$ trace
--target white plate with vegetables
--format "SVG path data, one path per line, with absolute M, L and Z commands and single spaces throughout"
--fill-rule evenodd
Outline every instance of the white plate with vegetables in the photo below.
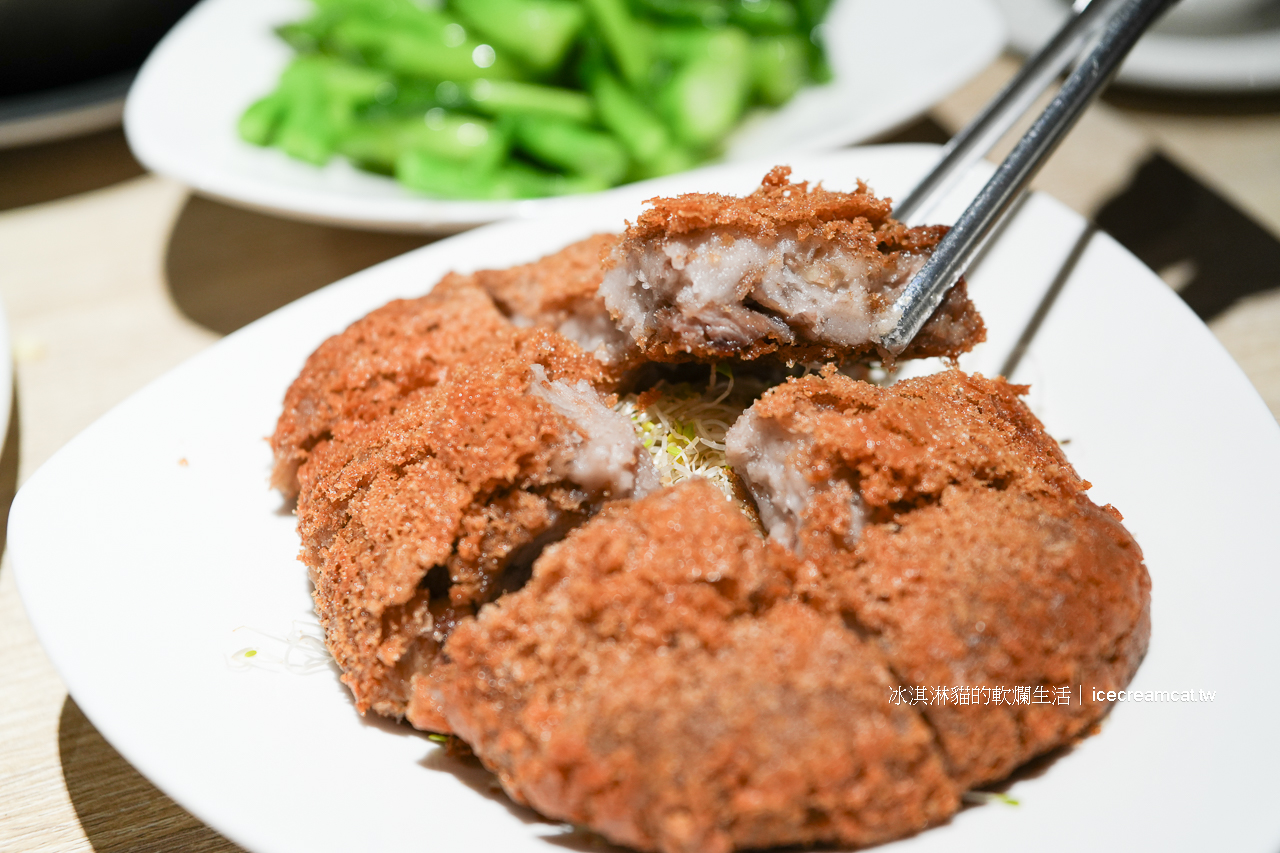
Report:
M 806 0 L 633 0 L 500 0 L 449 0 L 446 10 L 427 10 L 430 20 L 400 22 L 405 0 L 359 0 L 361 19 L 336 28 L 319 19 L 354 0 L 205 0 L 171 31 L 144 65 L 126 103 L 125 128 L 134 153 L 145 166 L 211 196 L 248 207 L 312 221 L 384 230 L 445 232 L 510 217 L 540 217 L 569 198 L 596 193 L 610 183 L 680 170 L 710 156 L 736 160 L 793 152 L 827 150 L 868 139 L 911 120 L 985 66 L 1005 44 L 1004 24 L 989 0 L 835 0 L 820 25 L 831 81 L 805 85 L 788 98 L 798 79 L 824 76 L 810 41 L 798 39 Z M 308 108 L 326 118 L 284 120 L 269 95 L 283 93 L 297 100 L 316 88 L 340 92 L 339 103 Z M 678 17 L 692 8 L 716 26 L 701 32 Z M 379 15 L 393 19 L 396 44 L 379 34 Z M 531 46 L 513 43 L 521 29 L 540 33 Z M 295 63 L 296 47 L 323 52 Z M 435 53 L 418 49 L 432 38 L 441 43 Z M 397 173 L 419 189 L 411 189 L 385 173 Z M 577 193 L 563 198 L 523 198 L 556 193 Z M 667 9 L 667 17 L 651 17 L 653 6 Z M 349 134 L 355 113 L 365 122 Z
M 286 389 L 314 346 L 390 298 L 420 294 L 446 272 L 524 263 L 637 214 L 634 195 L 531 221 L 500 223 L 419 249 L 310 295 L 230 336 L 129 399 L 73 440 L 28 480 L 13 504 L 8 541 L 18 587 L 40 641 L 84 713 L 126 759 L 189 811 L 252 853 L 348 853 L 352 851 L 517 851 L 601 850 L 567 826 L 544 820 L 495 792 L 492 776 L 452 760 L 420 732 L 356 713 L 349 694 L 316 646 L 314 619 L 293 516 L 267 484 L 272 458 L 268 442 Z M 963 810 L 946 824 L 882 849 L 900 851 L 1223 850 L 1272 853 L 1280 847 L 1279 729 L 1274 723 L 1280 692 L 1279 574 L 1280 429 L 1239 368 L 1176 295 L 1128 252 L 1055 200 L 1033 193 L 969 275 L 970 292 L 992 332 L 985 348 L 960 359 L 967 369 L 996 370 L 1053 282 L 1063 286 L 1012 379 L 1032 383 L 1030 403 L 1093 487 L 1094 501 L 1115 504 L 1144 550 L 1152 581 L 1152 645 L 1130 688 L 1198 697 L 1196 701 L 1118 702 L 1095 735 L 1007 789 L 1011 799 Z M 860 176 L 883 194 L 903 193 L 932 165 L 936 147 L 887 146 L 791 160 L 796 176 L 848 190 Z M 760 181 L 761 167 L 721 167 L 671 180 L 668 191 L 748 192 Z M 991 171 L 981 164 L 937 210 L 938 221 L 951 221 Z

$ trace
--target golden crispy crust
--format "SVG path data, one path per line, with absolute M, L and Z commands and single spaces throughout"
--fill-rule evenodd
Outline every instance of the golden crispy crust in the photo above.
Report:
M 559 331 L 586 347 L 585 334 L 605 335 L 605 350 L 598 355 L 607 367 L 610 380 L 617 383 L 644 360 L 628 337 L 615 328 L 598 290 L 604 269 L 603 262 L 616 245 L 619 238 L 616 234 L 600 233 L 579 241 L 534 262 L 505 269 L 480 270 L 473 275 L 474 282 L 489 295 L 503 314 L 518 325 L 532 324 Z
M 394 412 L 406 394 L 434 385 L 456 364 L 477 358 L 493 337 L 513 323 L 556 329 L 573 317 L 608 316 L 596 291 L 602 274 L 601 257 L 615 245 L 617 235 L 599 234 L 578 242 L 534 262 L 503 270 L 482 270 L 470 275 L 448 274 L 426 295 L 415 299 L 396 300 L 376 310 L 329 339 L 313 353 L 286 394 L 282 414 L 270 441 L 276 461 L 271 484 L 289 497 L 297 493 L 297 471 L 317 445 L 330 439 L 334 430 L 352 429 Z M 601 385 L 612 385 L 638 362 L 638 352 L 617 335 L 626 352 L 609 363 Z
M 579 312 L 584 302 L 593 304 L 602 313 L 606 312 L 597 292 L 602 273 L 602 261 L 616 244 L 619 235 L 600 233 L 572 244 L 537 261 L 505 269 L 486 269 L 474 273 L 474 282 L 488 294 L 507 317 L 517 316 L 547 328 L 555 328 L 570 316 Z
M 553 527 L 586 518 L 585 496 L 553 472 L 553 462 L 574 433 L 574 426 L 527 390 L 533 364 L 543 365 L 551 379 L 599 381 L 600 364 L 560 336 L 541 330 L 504 330 L 475 364 L 456 365 L 446 380 L 408 396 L 395 414 L 353 429 L 316 448 L 301 470 L 298 515 L 302 554 L 315 586 L 314 601 L 330 646 L 361 711 L 371 708 L 385 715 L 406 715 L 421 728 L 443 729 L 442 720 L 414 685 L 430 668 L 441 643 L 458 620 L 502 591 L 503 572 L 512 557 Z
M 290 497 L 297 493 L 297 471 L 318 444 L 328 441 L 335 429 L 350 429 L 394 412 L 403 396 L 438 382 L 453 364 L 468 360 L 487 347 L 491 336 L 516 321 L 557 330 L 570 320 L 608 317 L 597 291 L 603 272 L 602 260 L 618 245 L 619 236 L 599 233 L 531 263 L 500 270 L 482 270 L 470 275 L 448 274 L 430 293 L 417 299 L 392 301 L 326 341 L 312 354 L 286 394 L 282 413 L 270 441 L 275 459 L 271 485 Z M 833 193 L 785 181 L 789 171 L 781 167 L 770 173 L 761 189 L 748 199 L 702 195 L 657 200 L 627 235 L 628 241 L 656 227 L 655 216 L 677 230 L 695 220 L 682 206 L 735 223 L 747 222 L 764 229 L 810 220 L 831 239 L 850 239 L 872 252 L 878 244 L 890 251 L 921 251 L 933 245 L 947 229 L 935 227 L 908 229 L 887 218 L 887 202 L 874 198 L 861 183 L 857 193 Z M 959 340 L 965 348 L 985 338 L 985 327 L 966 296 L 963 280 L 950 294 L 902 358 L 955 355 Z M 773 354 L 794 363 L 875 355 L 870 344 L 854 352 L 819 344 L 784 347 L 766 338 L 739 353 L 716 353 L 716 357 L 756 358 Z M 604 385 L 615 386 L 644 361 L 638 349 L 620 333 L 614 354 L 608 360 Z M 646 357 L 661 361 L 688 360 L 688 354 L 671 350 L 657 340 Z M 869 216 L 855 222 L 825 221 L 836 216 Z
M 1023 388 L 954 372 L 880 388 L 835 375 L 805 377 L 776 388 L 756 403 L 759 415 L 804 438 L 793 461 L 816 487 L 801 532 L 804 558 L 760 539 L 751 522 L 704 481 L 690 481 L 637 502 L 615 504 L 542 555 L 527 586 L 488 607 L 453 633 L 433 679 L 446 718 L 515 798 L 552 817 L 588 826 L 616 843 L 667 853 L 829 842 L 859 845 L 900 837 L 941 821 L 959 807 L 959 791 L 1002 778 L 1023 762 L 1076 738 L 1106 712 L 1090 691 L 1122 688 L 1137 669 L 1149 636 L 1150 583 L 1139 550 L 1111 508 L 1097 508 L 1083 494 L 1087 487 L 1018 396 Z M 972 704 L 940 703 L 936 689 L 966 688 Z M 870 520 L 859 537 L 849 540 L 855 502 Z M 911 689 L 921 688 L 929 701 L 913 704 Z
M 709 851 L 827 841 L 866 845 L 922 829 L 958 808 L 958 790 L 946 775 L 931 734 L 912 709 L 889 702 L 894 683 L 878 651 L 845 628 L 838 615 L 822 614 L 789 598 L 795 560 L 776 546 L 766 546 L 745 516 L 706 482 L 695 480 L 603 513 L 539 558 L 529 586 L 500 600 L 457 629 L 446 648 L 449 662 L 435 673 L 447 718 L 516 799 L 547 815 L 591 827 L 611 840 L 644 850 Z
M 1069 704 L 1028 703 L 991 705 L 990 690 L 983 705 L 930 704 L 921 709 L 938 735 L 952 774 L 965 788 L 1002 778 L 1020 764 L 1075 737 L 1105 713 L 1107 704 L 1091 701 L 1090 687 L 1114 689 L 1130 681 L 1146 650 L 1149 633 L 1150 582 L 1140 550 L 1111 507 L 1098 508 L 1083 494 L 1088 487 L 1018 396 L 1025 388 L 954 371 L 879 388 L 837 376 L 804 378 L 773 390 L 758 403 L 760 413 L 813 440 L 792 459 L 820 489 L 799 536 L 814 579 L 805 595 L 847 615 L 881 648 L 900 682 L 911 687 L 990 686 L 1044 688 L 1039 700 L 1066 686 Z M 843 533 L 853 524 L 849 498 L 856 494 L 868 523 L 852 548 Z
M 1119 690 L 1131 680 L 1146 650 L 1150 628 L 1150 583 L 1138 546 L 1117 520 L 1085 499 L 1034 495 L 1015 489 L 985 489 L 966 494 L 946 493 L 939 504 L 914 511 L 896 529 L 878 525 L 864 532 L 843 602 L 885 652 L 898 676 L 909 686 L 962 685 L 1033 688 L 1029 704 L 930 705 L 923 710 L 944 749 L 952 775 L 966 788 L 1002 779 L 1027 760 L 1073 740 L 1107 712 L 1107 703 L 1091 699 L 1091 690 Z M 1016 698 L 1011 691 L 1002 697 L 1012 703 Z
M 317 446 L 330 440 L 335 430 L 354 429 L 395 411 L 407 393 L 436 384 L 455 364 L 466 361 L 488 346 L 493 336 L 511 326 L 483 291 L 471 285 L 465 277 L 450 275 L 428 294 L 417 299 L 393 301 L 352 324 L 343 332 L 328 339 L 308 358 L 300 374 L 286 393 L 282 413 L 270 441 L 275 459 L 271 485 L 290 497 L 297 493 L 297 472 Z
M 891 200 L 877 198 L 861 180 L 854 192 L 832 192 L 818 186 L 810 190 L 807 182 L 790 182 L 790 167 L 777 166 L 765 176 L 760 187 L 750 195 L 742 197 L 711 193 L 691 193 L 672 198 L 655 198 L 645 201 L 649 206 L 626 231 L 624 241 L 649 241 L 715 227 L 728 227 L 762 239 L 774 239 L 786 226 L 796 226 L 829 239 L 845 241 L 852 247 L 868 251 L 874 249 L 876 232 L 882 231 L 898 245 L 909 232 L 890 218 Z
M 795 460 L 813 482 L 845 474 L 856 478 L 861 496 L 878 520 L 893 521 L 893 513 L 911 508 L 917 502 L 936 501 L 945 487 L 958 485 L 972 489 L 1017 483 L 1021 489 L 1074 495 L 1085 486 L 1053 439 L 1018 397 L 1027 388 L 954 370 L 881 387 L 833 373 L 797 378 L 774 388 L 754 404 L 753 412 L 796 434 L 813 437 L 812 450 Z
M 1146 651 L 1151 586 L 1138 548 L 1112 508 L 1097 508 L 1061 451 L 1019 399 L 1020 387 L 954 372 L 883 389 L 830 374 L 794 380 L 764 395 L 753 411 L 809 438 L 797 460 L 816 488 L 799 533 L 801 557 L 761 538 L 755 523 L 701 480 L 598 510 L 557 464 L 576 427 L 529 390 L 534 363 L 558 378 L 611 390 L 639 362 L 728 357 L 833 362 L 872 351 L 762 340 L 733 353 L 682 353 L 658 340 L 615 361 L 593 357 L 551 329 L 580 328 L 601 316 L 599 259 L 619 238 L 599 234 L 528 265 L 446 277 L 428 297 L 390 303 L 320 346 L 290 390 L 276 433 L 274 485 L 298 495 L 299 532 L 327 642 L 362 713 L 368 709 L 465 738 L 513 797 L 552 817 L 588 826 L 617 842 L 666 853 L 814 843 L 873 844 L 935 825 L 959 808 L 961 790 L 1005 776 L 1019 764 L 1081 734 L 1107 710 L 1090 693 L 1126 685 Z M 788 183 L 788 170 L 776 168 L 747 200 L 705 194 L 653 201 L 621 243 L 721 227 L 766 239 L 788 229 L 867 253 L 868 258 L 929 251 L 946 228 L 907 228 L 889 218 L 889 200 Z M 961 282 L 905 354 L 952 356 L 986 336 Z M 901 689 L 986 686 L 987 705 L 902 705 Z M 990 704 L 991 687 L 1052 688 L 1085 685 L 1069 704 Z M 533 564 L 531 581 L 510 569 L 566 533 Z

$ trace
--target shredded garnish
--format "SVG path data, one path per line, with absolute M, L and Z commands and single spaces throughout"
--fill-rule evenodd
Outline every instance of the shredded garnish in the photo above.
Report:
M 712 365 L 708 385 L 696 386 L 689 383 L 668 384 L 664 382 L 642 395 L 627 395 L 614 408 L 630 419 L 643 445 L 649 452 L 659 472 L 662 485 L 671 485 L 692 477 L 705 477 L 732 498 L 734 493 L 730 470 L 725 457 L 725 434 L 742 413 L 768 386 L 756 377 L 735 377 L 729 365 Z
M 997 792 L 968 791 L 962 795 L 962 799 L 966 802 L 972 804 L 982 805 L 994 802 L 998 802 L 1008 806 L 1020 806 L 1019 800 L 1005 793 Z
M 261 637 L 265 642 L 238 649 L 229 656 L 227 665 L 236 670 L 260 669 L 277 672 L 285 672 L 297 675 L 306 675 L 329 668 L 332 661 L 324 642 L 323 631 L 317 621 L 294 620 L 287 636 L 280 637 L 245 626 L 237 627 L 233 633 L 248 631 Z

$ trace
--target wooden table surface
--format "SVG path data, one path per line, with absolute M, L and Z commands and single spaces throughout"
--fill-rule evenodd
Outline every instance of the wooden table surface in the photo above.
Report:
M 359 232 L 297 223 L 245 211 L 192 195 L 179 184 L 144 172 L 132 159 L 118 130 L 74 141 L 0 152 L 0 294 L 7 309 L 15 363 L 14 413 L 0 458 L 0 507 L 6 514 L 15 489 L 60 446 L 127 395 L 241 325 L 338 278 L 429 241 L 424 237 Z M 1280 97 L 1194 98 L 1115 93 L 1089 111 L 1036 183 L 1115 235 L 1184 295 L 1246 372 L 1275 415 L 1280 409 Z M 111 748 L 79 710 L 39 647 L 18 597 L 6 555 L 0 574 L 0 851 L 225 851 L 239 849 L 163 795 Z M 911 127 L 889 136 L 893 140 L 943 140 L 979 109 L 1018 66 L 1005 56 Z

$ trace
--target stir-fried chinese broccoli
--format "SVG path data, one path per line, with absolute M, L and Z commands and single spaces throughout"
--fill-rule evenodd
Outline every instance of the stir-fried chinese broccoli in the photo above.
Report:
M 585 192 L 678 171 L 719 155 L 728 134 L 752 106 L 777 106 L 787 101 L 802 85 L 829 77 L 816 33 L 830 0 L 438 0 L 317 0 L 310 18 L 280 27 L 279 34 L 298 52 L 274 90 L 245 110 L 238 125 L 241 137 L 257 145 L 278 147 L 294 158 L 321 165 L 337 154 L 368 170 L 393 175 L 409 188 L 443 198 L 508 199 Z

